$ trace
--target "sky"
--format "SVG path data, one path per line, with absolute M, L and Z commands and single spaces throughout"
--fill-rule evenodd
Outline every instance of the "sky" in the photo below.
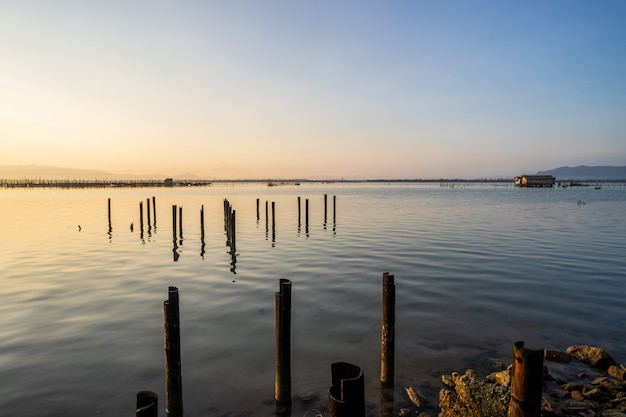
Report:
M 626 165 L 626 0 L 459 1 L 445 0 L 170 1 L 0 0 L 0 165 L 46 165 L 85 169 L 100 169 L 114 173 L 179 175 L 189 172 L 206 179 L 263 178 L 357 179 L 386 178 L 493 178 L 527 174 L 567 165 Z

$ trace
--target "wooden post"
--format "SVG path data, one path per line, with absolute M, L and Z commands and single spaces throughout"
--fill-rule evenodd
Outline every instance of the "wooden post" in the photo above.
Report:
M 327 220 L 327 194 L 324 194 L 324 224 L 326 224 Z
M 309 201 L 307 198 L 305 201 L 305 224 L 308 225 L 309 221 Z
M 183 208 L 181 205 L 179 208 L 179 229 L 180 243 L 182 246 L 183 236 Z
M 154 223 L 155 228 L 156 226 L 157 221 L 156 208 L 156 199 L 154 195 L 152 198 L 153 209 Z
M 111 229 L 111 200 L 112 199 L 108 198 L 108 219 L 109 229 Z
M 300 225 L 301 221 L 301 197 L 299 196 L 297 197 L 298 209 L 298 225 Z
M 146 202 L 147 222 L 148 229 L 150 230 L 151 226 L 151 214 L 150 203 L 150 199 L 148 198 Z
M 360 367 L 349 363 L 341 362 L 331 364 L 332 385 L 329 390 L 329 413 L 330 417 L 365 417 L 364 381 L 364 374 Z
M 385 386 L 393 387 L 394 383 L 395 347 L 395 289 L 394 276 L 386 272 L 383 275 L 382 284 L 383 288 L 382 293 L 382 324 L 381 347 L 381 373 L 380 375 L 381 383 Z
M 231 245 L 231 251 L 235 253 L 236 243 L 236 210 L 232 210 L 231 217 L 231 237 L 230 241 Z
M 183 417 L 182 389 L 180 331 L 179 302 L 179 295 L 177 287 L 169 287 L 168 292 L 168 300 L 164 301 L 164 339 L 166 382 L 166 415 L 169 417 Z
M 337 222 L 336 221 L 336 197 L 334 194 L 333 199 L 333 223 Z
M 276 317 L 276 339 L 275 362 L 276 369 L 275 376 L 275 399 L 278 404 L 289 406 L 291 403 L 291 362 L 290 339 L 291 317 L 291 281 L 287 279 L 280 279 L 279 283 L 280 287 L 280 291 L 275 293 Z
M 201 239 L 204 244 L 205 231 L 204 218 L 204 207 L 202 204 L 200 214 L 201 236 Z
M 257 219 L 258 221 L 260 217 L 259 206 L 260 202 L 258 197 L 256 200 L 256 207 Z
M 143 203 L 141 202 L 139 202 L 140 220 L 140 229 L 142 233 L 143 231 Z
M 137 393 L 136 400 L 136 417 L 158 417 L 158 395 L 151 391 L 141 391 Z
M 266 225 L 268 224 L 269 215 L 268 202 L 267 199 L 265 203 Z
M 524 342 L 518 340 L 513 347 L 513 374 L 511 382 L 511 394 L 509 410 L 509 417 L 541 417 L 541 412 L 542 393 L 543 377 L 543 350 L 533 350 L 524 348 Z
M 176 205 L 172 205 L 172 216 L 173 232 L 173 236 L 174 242 L 176 242 L 177 234 L 177 207 Z

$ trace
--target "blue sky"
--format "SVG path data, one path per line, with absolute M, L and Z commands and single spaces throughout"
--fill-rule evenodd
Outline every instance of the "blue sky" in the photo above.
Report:
M 206 178 L 417 178 L 510 176 L 568 165 L 626 165 L 626 1 L 393 1 L 389 2 L 353 1 L 108 1 L 25 1 L 0 3 L 0 165 L 33 164 L 102 169 L 118 173 L 193 173 Z

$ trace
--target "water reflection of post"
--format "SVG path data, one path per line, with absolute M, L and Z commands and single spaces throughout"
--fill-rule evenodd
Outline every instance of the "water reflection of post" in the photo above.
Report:
M 177 287 L 169 287 L 168 292 L 168 300 L 164 301 L 164 337 L 165 359 L 166 381 L 166 415 L 169 417 L 183 417 L 183 411 L 182 385 L 181 362 L 180 327 L 179 304 L 179 296 Z
M 280 279 L 279 283 L 280 287 L 280 291 L 275 293 L 276 323 L 275 370 L 275 390 L 276 412 L 277 416 L 291 416 L 291 351 L 290 347 L 291 311 L 291 281 L 287 279 Z
M 201 233 L 201 250 L 200 254 L 202 258 L 203 259 L 204 259 L 205 249 L 205 237 L 204 216 L 204 207 L 202 204 L 200 213 Z
M 381 372 L 380 376 L 381 384 L 381 417 L 389 417 L 393 415 L 394 401 L 394 377 L 395 355 L 395 290 L 394 275 L 384 272 L 382 282 L 382 310 L 381 343 Z
M 173 204 L 172 209 L 172 223 L 173 229 L 172 227 L 173 233 L 173 261 L 176 262 L 180 256 L 178 252 L 177 251 L 178 248 L 177 243 L 177 206 Z

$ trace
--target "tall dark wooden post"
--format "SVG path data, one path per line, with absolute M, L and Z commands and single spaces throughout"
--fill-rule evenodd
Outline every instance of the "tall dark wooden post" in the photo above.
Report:
M 509 417 L 541 417 L 541 412 L 542 393 L 543 377 L 543 350 L 533 350 L 524 348 L 524 342 L 518 340 L 513 347 L 513 374 L 511 382 L 511 394 L 509 410 Z
M 143 231 L 143 203 L 141 202 L 139 202 L 140 220 L 140 229 L 142 233 Z
M 331 374 L 332 384 L 329 390 L 329 413 L 330 417 L 365 417 L 364 374 L 360 367 L 346 362 L 331 363 Z
M 280 291 L 275 293 L 276 317 L 276 339 L 275 362 L 276 369 L 275 376 L 275 399 L 276 403 L 289 408 L 291 404 L 291 353 L 290 344 L 291 322 L 291 281 L 287 279 L 280 279 L 279 283 L 280 287 Z
M 393 387 L 394 383 L 395 347 L 395 290 L 394 275 L 384 272 L 382 282 L 382 324 L 381 347 L 381 372 L 380 377 L 382 385 Z
M 149 231 L 151 227 L 151 213 L 150 204 L 150 200 L 149 197 L 146 201 L 146 206 L 147 220 L 147 224 Z
M 179 231 L 180 243 L 182 246 L 183 240 L 183 208 L 181 205 L 179 208 Z
M 183 417 L 182 385 L 181 362 L 180 327 L 179 306 L 179 295 L 177 287 L 169 287 L 168 292 L 168 300 L 164 301 L 164 339 L 165 359 L 166 381 L 166 415 L 169 417 Z
M 261 219 L 260 218 L 259 206 L 260 202 L 258 197 L 256 200 L 256 208 L 257 220 Z
M 305 199 L 305 224 L 308 225 L 309 221 L 309 199 Z
M 297 197 L 298 211 L 298 225 L 302 224 L 301 223 L 301 197 L 299 196 Z
M 108 198 L 108 221 L 109 229 L 111 229 L 111 200 L 112 199 Z
M 154 219 L 154 226 L 156 227 L 157 220 L 156 207 L 156 200 L 155 196 L 152 196 L 153 213 Z
M 141 391 L 137 393 L 136 400 L 136 417 L 158 417 L 158 395 L 151 391 Z
M 337 222 L 336 221 L 336 197 L 334 194 L 333 199 L 333 223 Z

